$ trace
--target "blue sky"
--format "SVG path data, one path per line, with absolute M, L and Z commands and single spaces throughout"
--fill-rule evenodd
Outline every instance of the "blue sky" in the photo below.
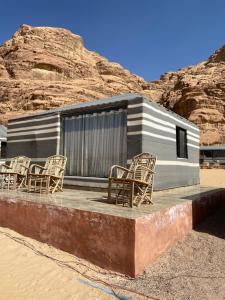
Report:
M 110 60 L 118 62 L 128 69 L 148 80 L 158 79 L 162 73 L 175 70 L 185 66 L 194 64 L 206 59 L 215 50 L 225 44 L 225 0 L 219 0 L 153 0 L 55 0 L 41 0 L 35 1 L 12 0 L 8 1 L 0 1 L 0 44 L 9 39 L 22 23 L 37 26 L 50 26 L 67 28 L 84 38 L 86 48 L 96 51 Z

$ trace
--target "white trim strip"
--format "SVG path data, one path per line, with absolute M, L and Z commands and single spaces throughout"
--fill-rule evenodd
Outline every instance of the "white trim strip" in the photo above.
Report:
M 55 140 L 60 138 L 60 136 L 53 136 L 55 137 L 51 137 L 35 138 L 25 139 L 13 140 L 9 140 L 8 143 L 15 143 L 19 142 L 20 144 L 20 142 L 35 141 L 50 140 Z
M 162 120 L 151 115 L 146 113 L 138 113 L 136 114 L 132 114 L 127 116 L 128 120 L 131 120 L 135 118 L 146 118 L 148 119 L 156 122 L 170 127 L 175 129 L 176 125 L 169 122 Z
M 182 161 L 174 161 L 160 160 L 156 160 L 156 165 L 167 166 L 180 166 L 195 167 L 199 167 L 199 163 L 194 163 Z M 129 164 L 133 161 L 130 159 L 126 161 L 128 162 L 127 163 Z
M 60 140 L 61 132 L 61 128 L 59 125 L 59 129 L 58 136 L 59 137 L 56 142 L 57 143 L 56 148 L 56 154 L 59 155 L 60 153 Z
M 132 131 L 134 132 L 129 132 L 126 134 L 131 135 L 146 135 L 161 139 L 168 140 L 175 142 L 176 142 L 176 138 L 172 138 L 172 137 L 165 136 L 158 134 L 153 133 L 146 131 Z M 195 141 L 198 145 L 194 145 L 189 143 L 188 144 L 190 147 L 199 148 L 199 144 L 199 140 L 193 138 L 189 136 L 186 137 L 190 140 L 191 140 Z
M 199 167 L 199 163 L 195 163 L 180 161 L 173 161 L 161 160 L 157 160 L 156 163 L 156 165 L 169 166 L 182 166 L 195 167 Z M 41 162 L 46 160 L 46 158 L 31 158 L 31 161 L 34 161 Z M 130 159 L 126 161 L 128 162 L 126 163 L 130 164 L 132 160 Z M 81 177 L 82 179 L 82 176 Z
M 175 142 L 176 142 L 176 139 L 174 138 L 164 136 L 152 133 L 145 131 L 135 131 L 133 132 L 129 132 L 126 134 L 131 135 L 138 135 L 143 134 L 141 135 L 146 135 L 161 139 L 168 140 Z
M 186 144 L 190 147 L 192 147 L 197 149 L 201 149 L 200 148 L 199 146 L 188 143 Z
M 164 165 L 171 166 L 182 166 L 195 167 L 199 167 L 199 163 L 194 163 L 182 161 L 171 161 L 161 160 L 157 160 L 156 163 L 156 165 L 166 166 Z
M 35 131 L 29 131 L 17 133 L 14 133 L 8 134 L 8 137 L 18 136 L 22 136 L 35 134 L 36 135 L 45 133 L 58 132 L 61 130 L 58 128 L 52 128 L 54 129 L 42 130 L 44 129 Z
M 199 144 L 199 139 L 194 138 L 190 136 L 189 137 L 189 133 L 187 136 L 188 140 L 191 140 Z
M 15 123 L 12 119 L 12 122 L 10 119 L 9 124 L 10 125 L 20 124 L 32 122 L 42 121 L 55 118 L 60 116 L 58 115 L 60 114 L 57 114 L 55 115 L 43 118 L 35 118 L 35 114 L 34 116 L 29 116 L 27 117 L 32 117 L 32 119 L 20 121 L 15 121 Z
M 165 112 L 155 108 L 155 107 L 150 106 L 148 103 L 140 103 L 138 104 L 130 104 L 129 103 L 128 108 L 143 107 L 146 107 L 160 114 L 165 116 L 178 122 L 198 132 L 199 132 L 199 129 L 183 121 L 179 120 L 179 118 L 174 117 L 171 112 L 171 114 Z
M 46 161 L 47 158 L 31 158 L 31 161 L 40 162 Z
M 127 124 L 128 126 L 145 125 L 149 127 L 157 129 L 162 131 L 167 132 L 174 134 L 176 134 L 176 133 L 175 129 L 170 129 L 172 128 L 165 127 L 161 125 L 156 124 L 152 122 L 145 120 L 141 119 L 143 120 L 132 121 L 128 121 Z
M 191 132 L 189 130 L 187 131 L 188 135 L 190 135 L 197 138 L 198 140 L 200 137 L 200 135 L 199 134 L 195 134 Z
M 21 132 L 21 130 L 28 130 L 26 131 L 34 130 L 42 128 L 44 128 L 55 127 L 53 126 L 58 127 L 60 126 L 60 122 L 56 122 L 58 123 L 55 123 L 43 125 L 29 126 L 30 127 L 26 126 L 14 129 L 8 129 L 8 134 L 10 134 L 16 132 Z
M 42 162 L 46 160 L 48 158 L 31 158 L 32 163 L 33 161 L 36 162 Z M 8 161 L 11 161 L 12 158 L 7 158 L 4 160 Z

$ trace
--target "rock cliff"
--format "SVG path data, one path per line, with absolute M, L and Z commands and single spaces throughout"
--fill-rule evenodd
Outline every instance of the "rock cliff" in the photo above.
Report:
M 34 27 L 26 25 L 22 25 L 12 38 L 3 44 L 0 49 L 0 123 L 6 123 L 11 116 L 48 109 L 66 104 L 92 100 L 129 92 L 134 92 L 148 96 L 150 96 L 148 89 L 149 84 L 142 78 L 132 74 L 117 63 L 112 63 L 95 52 L 89 51 L 84 47 L 82 38 L 72 33 L 68 30 L 60 28 L 38 27 Z
M 187 67 L 175 72 L 170 72 L 162 75 L 159 81 L 152 82 L 150 85 L 150 89 L 155 90 L 159 96 L 156 99 L 162 104 L 167 107 L 198 125 L 201 129 L 201 143 L 207 145 L 221 143 L 225 144 L 225 60 L 225 46 L 217 51 L 205 61 L 196 65 Z

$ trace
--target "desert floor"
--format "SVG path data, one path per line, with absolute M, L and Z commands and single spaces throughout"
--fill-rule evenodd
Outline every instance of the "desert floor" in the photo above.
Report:
M 119 286 L 136 291 L 140 294 L 147 295 L 153 299 L 168 300 L 172 299 L 180 300 L 193 299 L 191 300 L 211 299 L 220 300 L 225 299 L 225 210 L 221 209 L 210 217 L 195 230 L 189 233 L 185 239 L 179 242 L 167 252 L 141 276 L 134 280 L 112 273 L 107 272 L 76 257 L 47 245 L 38 242 L 5 228 L 0 228 L 0 300 L 17 299 L 60 299 L 144 299 L 148 298 L 115 287 Z M 206 186 L 214 186 L 225 187 L 225 170 L 201 170 L 201 185 Z
M 220 187 L 225 188 L 225 169 L 201 169 L 200 172 L 200 182 L 201 186 L 207 186 Z

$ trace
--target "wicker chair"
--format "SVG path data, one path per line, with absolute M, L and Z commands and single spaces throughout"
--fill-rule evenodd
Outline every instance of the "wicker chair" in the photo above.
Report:
M 11 187 L 14 189 L 24 187 L 26 186 L 26 183 L 27 175 L 31 159 L 25 156 L 19 156 L 11 159 L 9 165 L 5 164 L 0 165 L 0 169 L 1 185 L 3 189 L 6 185 L 9 189 Z
M 154 172 L 156 160 L 155 156 L 148 153 L 141 153 L 133 158 L 129 169 L 119 166 L 115 165 L 111 168 L 109 176 L 108 199 L 112 203 L 112 194 L 114 193 L 115 197 L 114 201 L 117 204 L 122 202 L 123 205 L 128 203 L 131 208 L 134 205 L 139 206 L 142 202 L 148 203 L 152 203 L 152 197 Z
M 47 159 L 44 166 L 33 164 L 31 165 L 28 176 L 28 192 L 34 191 L 35 192 L 40 192 L 40 194 L 43 190 L 44 192 L 49 193 L 49 192 L 53 193 L 56 191 L 63 191 L 63 182 L 66 163 L 67 159 L 65 156 L 59 155 L 54 155 L 52 156 L 47 158 Z

